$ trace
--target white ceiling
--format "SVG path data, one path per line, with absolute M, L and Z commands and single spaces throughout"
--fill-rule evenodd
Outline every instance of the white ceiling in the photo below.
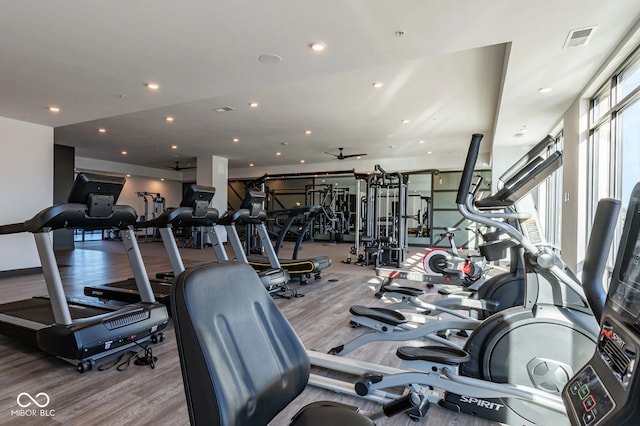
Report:
M 428 162 L 427 150 L 441 155 L 466 148 L 471 132 L 485 133 L 487 142 L 484 147 L 535 143 L 549 132 L 640 16 L 640 3 L 636 0 L 537 0 L 455 0 L 327 0 L 283 1 L 159 0 L 61 1 L 1 0 L 0 5 L 0 116 L 55 127 L 55 143 L 74 146 L 78 156 L 155 167 L 191 164 L 196 156 L 215 155 L 229 158 L 229 167 L 298 165 L 302 159 L 310 170 L 332 158 L 324 152 L 367 153 L 369 160 L 425 156 L 425 168 L 438 168 Z M 562 49 L 569 30 L 598 25 L 587 47 Z M 279 64 L 264 64 L 257 59 L 264 54 L 276 54 L 284 58 Z M 308 45 L 317 40 L 328 46 L 323 53 L 313 53 Z M 154 80 L 161 88 L 152 93 L 143 84 Z M 214 109 L 229 106 L 236 110 L 219 114 Z M 49 104 L 61 107 L 59 114 L 47 111 Z M 519 138 L 514 136 L 524 125 L 529 131 Z M 552 87 L 551 93 L 539 94 L 540 87 Z M 373 81 L 385 82 L 381 89 L 372 88 Z M 255 110 L 247 106 L 252 100 L 260 104 Z M 167 115 L 176 118 L 173 123 L 164 122 Z

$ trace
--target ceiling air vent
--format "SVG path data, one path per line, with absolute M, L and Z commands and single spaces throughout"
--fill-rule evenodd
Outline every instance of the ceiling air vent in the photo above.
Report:
M 584 46 L 588 43 L 596 27 L 595 26 L 591 27 L 571 30 L 568 35 L 563 47 L 568 48 Z
M 216 112 L 227 112 L 234 111 L 234 108 L 230 107 L 226 106 L 228 107 L 220 107 L 215 109 Z

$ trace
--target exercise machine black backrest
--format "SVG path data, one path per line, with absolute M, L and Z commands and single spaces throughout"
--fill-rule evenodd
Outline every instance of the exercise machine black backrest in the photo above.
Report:
M 595 353 L 588 363 L 568 382 L 563 391 L 563 397 L 572 425 L 590 426 L 611 425 L 640 425 L 640 374 L 637 363 L 640 350 L 640 184 L 637 184 L 632 193 L 628 207 L 621 239 L 604 307 L 593 312 L 601 311 L 600 325 L 601 329 Z M 602 285 L 600 274 L 594 274 L 588 268 L 582 276 L 586 285 L 597 287 Z M 594 259 L 585 259 L 585 265 L 593 263 Z M 597 262 L 603 263 L 605 259 L 596 259 Z M 589 303 L 597 305 L 597 300 Z M 613 232 L 612 228 L 606 232 Z

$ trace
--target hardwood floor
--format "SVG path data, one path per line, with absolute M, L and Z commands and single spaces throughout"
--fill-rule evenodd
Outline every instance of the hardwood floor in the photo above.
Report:
M 74 366 L 4 336 L 0 336 L 0 424 L 39 425 L 185 425 L 189 423 L 173 329 L 169 324 L 164 342 L 152 346 L 153 354 L 158 358 L 155 369 L 131 363 L 125 371 L 119 371 L 114 367 L 104 371 L 93 370 L 83 374 L 77 373 Z M 322 273 L 322 280 L 302 286 L 296 283 L 291 286 L 306 296 L 290 300 L 276 299 L 277 303 L 290 320 L 306 346 L 323 352 L 364 332 L 350 327 L 348 309 L 353 303 L 382 306 L 383 302 L 373 297 L 378 282 L 373 269 L 341 263 L 347 256 L 349 245 L 329 246 L 317 243 L 305 245 L 301 256 L 330 255 L 334 264 Z M 131 277 L 127 258 L 118 242 L 85 242 L 74 251 L 56 253 L 68 296 L 83 297 L 83 286 L 90 284 L 101 284 Z M 378 421 L 378 425 L 464 425 L 483 426 L 497 424 L 485 420 L 452 412 L 433 405 L 426 418 L 417 423 L 403 415 Z M 309 386 L 298 398 L 272 421 L 271 425 L 286 425 L 291 416 L 303 405 L 318 399 L 344 401 L 372 411 L 379 405 L 360 399 L 351 398 Z M 42 275 L 35 274 L 0 279 L 0 302 L 8 302 L 46 293 Z M 398 367 L 395 350 L 398 344 L 381 343 L 368 345 L 354 352 L 351 357 Z M 160 242 L 140 244 L 148 273 L 152 277 L 156 272 L 170 270 Z M 38 410 L 35 416 L 19 416 L 17 398 L 24 391 L 34 396 L 43 391 L 51 398 L 45 412 Z M 215 259 L 211 250 L 180 249 L 187 266 Z

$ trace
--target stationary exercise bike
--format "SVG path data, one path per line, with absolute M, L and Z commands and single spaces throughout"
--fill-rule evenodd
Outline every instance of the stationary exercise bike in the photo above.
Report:
M 474 255 L 462 256 L 455 241 L 455 232 L 461 229 L 446 227 L 440 237 L 449 241 L 449 250 L 442 247 L 429 248 L 422 259 L 422 266 L 427 274 L 434 274 L 434 275 L 447 273 L 447 271 L 460 271 L 464 279 L 463 283 L 471 284 L 478 280 L 486 273 L 485 269 L 487 262 L 484 257 Z M 468 227 L 466 230 L 472 231 Z
M 593 353 L 598 333 L 598 327 L 581 286 L 553 251 L 535 244 L 540 233 L 533 216 L 520 231 L 491 217 L 497 213 L 480 213 L 473 204 L 473 198 L 468 192 L 482 135 L 473 135 L 456 203 L 464 217 L 482 224 L 500 229 L 519 242 L 526 251 L 526 294 L 524 306 L 510 308 L 492 315 L 477 326 L 467 340 L 463 350 L 442 346 L 406 347 L 397 349 L 406 371 L 351 360 L 341 363 L 324 355 L 312 356 L 312 365 L 363 376 L 356 381 L 355 390 L 358 395 L 375 400 L 398 386 L 417 391 L 445 407 L 509 424 L 559 424 L 565 422 L 564 409 L 559 393 L 563 386 Z M 587 252 L 587 258 L 606 257 L 619 204 L 609 201 L 600 204 L 594 225 L 592 239 L 600 241 L 602 245 L 590 245 L 590 250 L 601 250 L 595 254 Z M 513 188 L 528 189 L 515 185 L 503 192 L 515 199 L 523 195 Z M 340 391 L 345 390 L 319 379 L 312 382 L 319 386 Z M 551 156 L 538 164 L 544 169 L 559 156 Z

